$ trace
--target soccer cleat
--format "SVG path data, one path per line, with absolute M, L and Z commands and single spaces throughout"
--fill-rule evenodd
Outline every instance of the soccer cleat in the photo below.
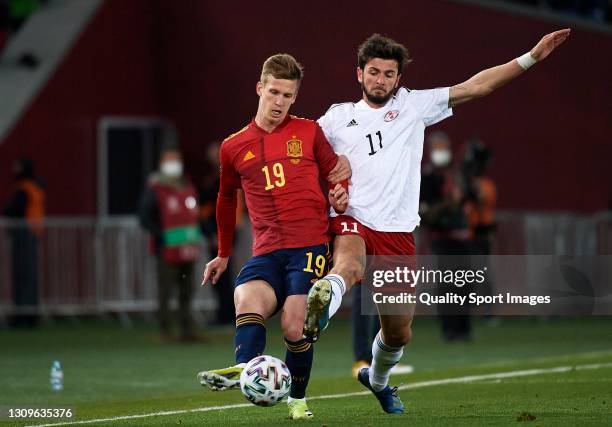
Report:
M 357 379 L 358 378 L 358 374 L 361 369 L 365 367 L 370 367 L 370 363 L 368 361 L 364 360 L 359 360 L 355 362 L 354 363 L 352 369 L 352 376 Z
M 400 414 L 404 413 L 404 406 L 397 393 L 397 387 L 392 388 L 388 385 L 380 391 L 375 391 L 370 384 L 369 377 L 369 368 L 362 368 L 358 374 L 358 380 L 374 394 L 378 400 L 383 410 L 387 413 L 396 414 Z
M 313 417 L 312 413 L 307 406 L 306 401 L 301 399 L 295 399 L 288 403 L 289 413 L 289 419 L 309 419 Z
M 303 332 L 304 337 L 311 342 L 317 342 L 320 332 L 324 330 L 328 325 L 329 321 L 329 309 L 331 298 L 331 283 L 325 279 L 321 279 L 314 284 L 309 291 L 307 297 L 307 306 Z
M 240 387 L 240 376 L 243 370 L 243 364 L 228 367 L 228 368 L 199 372 L 197 375 L 198 380 L 202 386 L 205 386 L 215 391 L 222 391 Z

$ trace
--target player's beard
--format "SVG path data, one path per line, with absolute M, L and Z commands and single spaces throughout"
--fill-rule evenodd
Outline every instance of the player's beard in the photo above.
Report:
M 363 93 L 364 93 L 369 102 L 373 103 L 374 104 L 382 106 L 382 105 L 386 104 L 393 94 L 392 90 L 390 91 L 386 94 L 381 96 L 377 96 L 368 91 L 363 81 L 361 83 Z

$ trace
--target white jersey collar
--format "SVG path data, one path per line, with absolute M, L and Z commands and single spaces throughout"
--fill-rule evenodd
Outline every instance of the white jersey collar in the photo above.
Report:
M 369 111 L 382 111 L 386 108 L 391 106 L 394 102 L 396 97 L 395 93 L 384 106 L 378 108 L 374 108 L 369 105 L 363 98 L 358 102 L 355 104 L 357 108 L 362 109 Z

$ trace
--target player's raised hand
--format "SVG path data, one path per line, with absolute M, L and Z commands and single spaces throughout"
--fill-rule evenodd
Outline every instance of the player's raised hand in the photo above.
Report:
M 214 286 L 218 281 L 221 275 L 227 268 L 229 257 L 216 257 L 216 258 L 207 263 L 205 270 L 203 274 L 203 279 L 201 285 L 204 286 L 210 279 Z
M 347 157 L 343 155 L 340 155 L 336 164 L 334 168 L 330 172 L 327 178 L 327 180 L 333 184 L 336 184 L 348 179 L 352 176 L 352 170 L 349 162 Z
M 338 183 L 334 188 L 329 190 L 329 196 L 328 196 L 330 203 L 334 209 L 338 213 L 343 213 L 348 206 L 348 194 L 346 190 L 342 185 Z
M 530 52 L 531 56 L 537 61 L 540 61 L 544 59 L 555 49 L 560 45 L 569 37 L 571 30 L 572 29 L 564 29 L 550 33 L 544 36 Z

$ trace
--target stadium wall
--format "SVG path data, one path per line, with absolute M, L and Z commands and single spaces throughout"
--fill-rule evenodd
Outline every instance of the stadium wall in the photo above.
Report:
M 50 215 L 94 215 L 96 211 L 96 135 L 98 118 L 106 115 L 155 116 L 160 114 L 156 77 L 156 52 L 153 39 L 155 16 L 151 3 L 146 0 L 131 0 L 125 3 L 120 0 L 105 3 L 73 46 L 57 70 L 27 109 L 0 147 L 0 206 L 6 201 L 12 189 L 11 164 L 18 156 L 27 155 L 33 158 L 39 175 L 45 179 L 47 188 L 48 211 Z
M 407 44 L 415 61 L 404 71 L 402 83 L 409 88 L 424 88 L 457 84 L 480 70 L 524 53 L 544 34 L 563 27 L 559 24 L 448 1 L 411 1 L 408 6 L 389 0 L 381 0 L 375 7 L 363 1 L 310 2 L 307 7 L 267 8 L 256 2 L 150 1 L 108 0 L 55 75 L 0 149 L 0 181 L 6 183 L 8 162 L 23 151 L 32 153 L 48 183 L 51 214 L 95 214 L 95 124 L 101 115 L 162 115 L 177 123 L 187 160 L 187 169 L 198 181 L 204 171 L 198 167 L 205 158 L 205 146 L 243 127 L 253 115 L 257 104 L 255 85 L 264 58 L 278 52 L 290 52 L 306 66 L 306 75 L 293 114 L 317 119 L 331 103 L 358 100 L 360 93 L 355 76 L 357 45 L 373 32 L 381 32 Z M 499 187 L 501 209 L 566 210 L 587 213 L 607 208 L 612 198 L 612 150 L 611 57 L 602 53 L 612 51 L 612 36 L 574 27 L 571 38 L 561 50 L 510 85 L 491 96 L 456 109 L 456 116 L 435 127 L 449 133 L 458 147 L 469 137 L 476 134 L 496 151 L 492 173 Z M 64 161 L 68 167 L 53 168 Z M 0 187 L 0 201 L 6 192 Z

